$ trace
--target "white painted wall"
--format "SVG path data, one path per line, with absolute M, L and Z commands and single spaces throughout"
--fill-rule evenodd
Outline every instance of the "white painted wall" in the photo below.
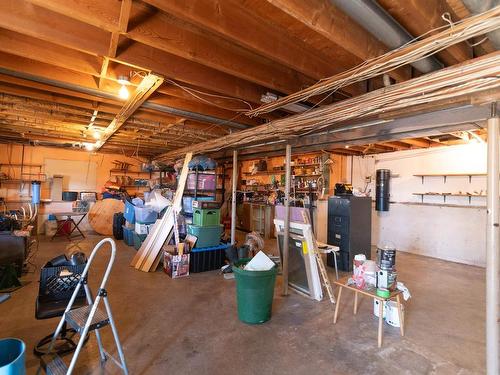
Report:
M 366 157 L 352 157 L 352 164 L 352 185 L 363 190 L 365 187 L 365 176 L 372 176 L 372 181 L 367 188 L 375 198 L 375 169 L 385 168 L 390 169 L 392 174 L 400 176 L 391 179 L 391 199 L 392 203 L 388 212 L 373 211 L 372 220 L 372 245 L 387 240 L 394 243 L 399 250 L 457 262 L 481 266 L 485 266 L 485 249 L 486 199 L 482 197 L 473 197 L 470 204 L 467 197 L 447 197 L 445 206 L 442 197 L 424 197 L 424 205 L 420 204 L 421 197 L 413 195 L 414 192 L 439 192 L 462 193 L 486 190 L 486 176 L 473 177 L 470 183 L 468 177 L 448 177 L 445 184 L 443 177 L 426 177 L 423 185 L 420 177 L 412 176 L 416 174 L 437 173 L 486 173 L 486 144 L 473 143 L 468 145 L 454 146 L 421 150 L 411 150 Z M 347 160 L 350 169 L 351 160 Z

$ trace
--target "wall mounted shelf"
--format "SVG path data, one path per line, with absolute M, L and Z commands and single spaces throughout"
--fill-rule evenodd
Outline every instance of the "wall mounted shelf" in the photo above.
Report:
M 442 196 L 443 198 L 443 202 L 446 203 L 446 198 L 449 197 L 468 197 L 469 203 L 470 205 L 471 201 L 471 197 L 486 197 L 486 195 L 482 194 L 468 194 L 440 193 L 411 193 L 414 195 L 421 196 L 421 203 L 423 203 L 424 197 L 425 196 Z
M 442 173 L 438 174 L 415 174 L 412 176 L 419 177 L 422 179 L 422 185 L 424 182 L 424 178 L 427 177 L 442 177 L 444 182 L 445 183 L 446 183 L 447 177 L 469 177 L 469 183 L 471 182 L 472 178 L 472 177 L 481 176 L 486 176 L 486 173 Z

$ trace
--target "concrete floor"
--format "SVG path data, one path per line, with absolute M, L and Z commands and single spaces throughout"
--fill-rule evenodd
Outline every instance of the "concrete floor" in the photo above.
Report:
M 362 297 L 357 316 L 352 315 L 353 293 L 344 292 L 340 307 L 339 321 L 333 326 L 333 307 L 329 301 L 316 302 L 294 293 L 287 297 L 281 297 L 281 277 L 277 281 L 272 320 L 262 325 L 252 327 L 237 320 L 234 280 L 225 280 L 217 271 L 194 274 L 187 278 L 172 280 L 162 272 L 150 273 L 139 272 L 128 266 L 135 250 L 119 241 L 117 257 L 108 287 L 110 301 L 131 374 L 250 374 L 480 374 L 485 372 L 484 269 L 403 253 L 397 255 L 398 278 L 408 286 L 413 298 L 406 303 L 406 337 L 399 337 L 399 329 L 384 324 L 384 341 L 382 349 L 377 348 L 377 319 L 373 315 L 372 301 Z M 15 337 L 23 339 L 28 346 L 27 359 L 28 374 L 35 373 L 38 362 L 31 351 L 36 341 L 56 328 L 57 319 L 38 321 L 34 318 L 34 307 L 38 289 L 38 268 L 51 258 L 61 253 L 78 249 L 89 253 L 102 236 L 90 236 L 72 249 L 63 239 L 52 242 L 43 239 L 35 260 L 37 271 L 22 278 L 33 282 L 12 294 L 12 298 L 0 305 L 0 337 Z M 108 363 L 104 371 L 99 369 L 96 344 L 93 336 L 80 355 L 77 374 L 119 373 L 113 363 Z M 101 256 L 90 276 L 90 284 L 94 290 L 108 258 Z M 115 354 L 110 328 L 103 328 L 104 345 Z

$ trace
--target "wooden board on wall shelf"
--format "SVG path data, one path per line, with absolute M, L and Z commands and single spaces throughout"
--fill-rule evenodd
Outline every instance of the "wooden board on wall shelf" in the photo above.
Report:
M 90 209 L 88 215 L 88 220 L 90 225 L 94 231 L 102 235 L 106 235 L 110 236 L 113 235 L 113 214 L 124 211 L 124 204 L 122 201 L 115 199 L 103 199 L 105 200 L 97 201 Z

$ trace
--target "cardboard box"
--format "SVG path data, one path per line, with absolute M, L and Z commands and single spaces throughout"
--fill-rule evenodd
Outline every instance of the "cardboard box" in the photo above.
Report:
M 189 265 L 190 255 L 189 253 L 181 255 L 174 255 L 169 252 L 165 251 L 164 254 L 164 270 L 172 279 L 187 276 L 189 275 Z

